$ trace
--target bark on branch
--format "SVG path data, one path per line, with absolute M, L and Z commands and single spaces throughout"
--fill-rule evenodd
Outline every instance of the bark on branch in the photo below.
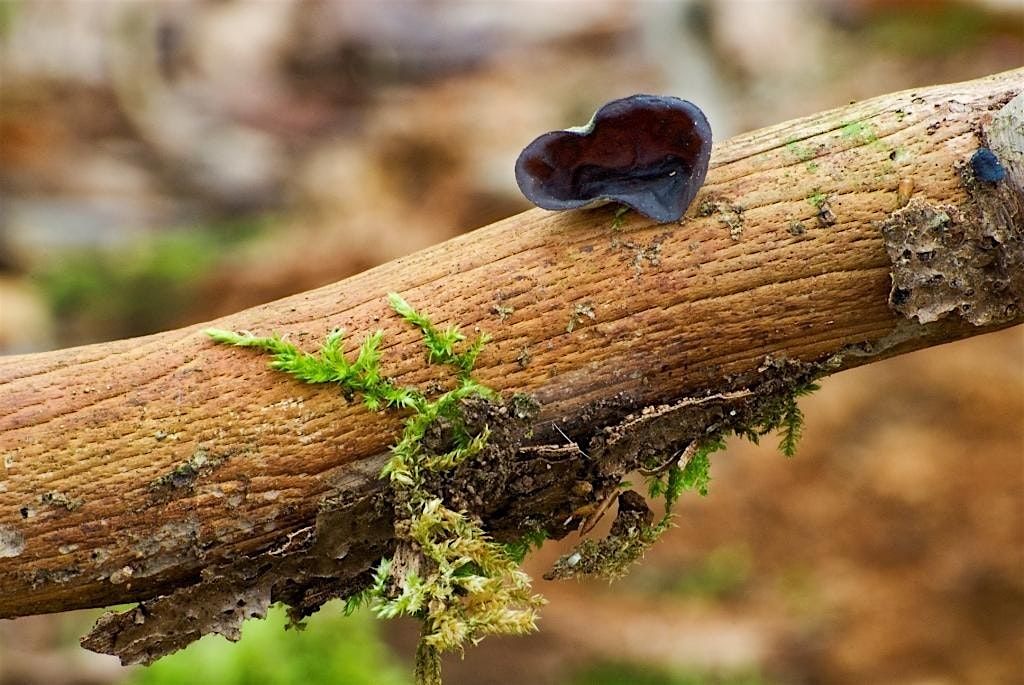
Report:
M 219 328 L 286 333 L 298 345 L 312 350 L 333 327 L 349 331 L 349 352 L 372 330 L 384 329 L 384 370 L 402 384 L 430 383 L 418 335 L 389 311 L 385 294 L 394 290 L 439 323 L 484 329 L 494 337 L 478 361 L 476 377 L 505 394 L 530 393 L 541 406 L 528 432 L 510 427 L 499 440 L 508 460 L 501 475 L 460 473 L 467 500 L 499 539 L 539 524 L 559 536 L 580 524 L 572 515 L 601 500 L 642 456 L 677 450 L 714 428 L 741 427 L 765 405 L 811 377 L 1024 321 L 1024 153 L 1022 147 L 1024 69 L 968 82 L 896 93 L 735 137 L 716 146 L 706 184 L 681 223 L 657 225 L 632 213 L 618 219 L 614 206 L 556 214 L 535 209 L 341 282 L 217 320 Z M 303 385 L 268 369 L 265 356 L 212 344 L 201 332 L 206 324 L 137 339 L 0 360 L 0 618 L 150 599 L 131 613 L 103 618 L 88 645 L 132 661 L 150 660 L 212 630 L 233 636 L 244 616 L 261 615 L 269 601 L 286 601 L 301 615 L 365 582 L 367 570 L 393 545 L 389 512 L 373 500 L 385 489 L 377 477 L 402 418 L 372 413 L 328 388 Z M 1000 181 L 981 180 L 970 160 L 980 147 L 992 147 L 1009 173 Z

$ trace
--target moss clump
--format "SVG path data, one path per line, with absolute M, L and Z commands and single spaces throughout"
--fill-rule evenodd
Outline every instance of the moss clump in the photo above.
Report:
M 544 531 L 535 531 L 506 546 L 493 541 L 475 516 L 447 504 L 437 474 L 449 472 L 486 449 L 491 430 L 468 414 L 473 402 L 501 402 L 494 391 L 472 379 L 473 368 L 488 339 L 485 333 L 470 341 L 454 326 L 442 330 L 393 292 L 388 301 L 397 314 L 421 331 L 428 363 L 452 368 L 455 386 L 432 396 L 414 387 L 397 385 L 380 372 L 380 347 L 384 332 L 378 330 L 366 337 L 351 361 L 344 355 L 342 331 L 330 332 L 317 355 L 304 352 L 279 336 L 264 337 L 213 329 L 205 332 L 217 342 L 262 350 L 272 355 L 270 366 L 308 383 L 335 383 L 347 397 L 358 398 L 373 412 L 391 409 L 409 412 L 402 431 L 380 476 L 390 482 L 396 515 L 394 556 L 380 561 L 368 588 L 346 599 L 346 612 L 368 604 L 379 617 L 415 616 L 423 623 L 416 668 L 417 683 L 440 683 L 440 653 L 475 643 L 490 634 L 519 634 L 534 630 L 537 610 L 544 600 L 532 592 L 530 579 L 518 566 L 529 549 L 544 542 Z M 622 576 L 672 524 L 672 509 L 682 493 L 689 490 L 707 496 L 710 479 L 710 454 L 724 448 L 724 437 L 729 431 L 754 441 L 778 429 L 782 453 L 792 456 L 804 422 L 796 400 L 818 387 L 811 382 L 763 400 L 740 428 L 726 428 L 686 447 L 677 457 L 647 469 L 650 496 L 665 498 L 665 513 L 657 522 L 644 497 L 631 489 L 618 494 L 618 512 L 609 536 L 602 540 L 584 540 L 574 552 L 560 559 L 546 578 L 561 578 L 585 575 Z M 518 417 L 526 411 L 515 397 L 507 408 Z M 593 317 L 590 305 L 578 305 L 575 314 Z
M 778 449 L 785 457 L 793 457 L 803 432 L 804 424 L 804 416 L 798 404 L 799 398 L 809 395 L 821 388 L 816 382 L 806 382 L 777 397 L 772 398 L 763 404 L 755 421 L 750 427 L 733 431 L 738 435 L 758 445 L 761 438 L 775 431 L 779 437 Z
M 821 209 L 827 202 L 829 196 L 825 193 L 820 191 L 816 191 L 807 197 L 807 201 L 817 209 Z
M 653 524 L 654 515 L 643 496 L 632 490 L 627 490 L 618 495 L 618 511 L 609 535 L 602 540 L 587 539 L 578 544 L 571 553 L 560 558 L 544 577 L 549 580 L 588 576 L 599 576 L 615 579 L 624 576 L 627 571 L 660 536 L 670 524 L 668 513 L 657 526 Z
M 601 540 L 588 539 L 583 541 L 570 553 L 560 558 L 545 578 L 554 579 L 597 575 L 614 580 L 623 576 L 673 524 L 673 506 L 684 491 L 695 491 L 703 496 L 707 496 L 711 453 L 725 447 L 719 438 L 698 445 L 694 443 L 649 478 L 648 493 L 652 499 L 664 498 L 664 514 L 656 524 L 653 513 L 643 497 L 633 490 L 627 490 L 618 495 L 618 511 L 609 535 Z
M 693 441 L 678 456 L 660 464 L 640 471 L 648 474 L 648 494 L 653 499 L 664 497 L 664 516 L 656 523 L 643 497 L 633 491 L 622 492 L 618 498 L 618 513 L 609 535 L 601 540 L 586 539 L 557 561 L 545 578 L 552 579 L 599 575 L 613 580 L 625 575 L 633 564 L 641 559 L 648 548 L 656 542 L 672 525 L 674 506 L 683 492 L 692 491 L 707 497 L 710 480 L 710 455 L 725 448 L 725 435 L 730 432 L 756 443 L 767 434 L 777 431 L 779 435 L 778 449 L 787 457 L 793 456 L 802 433 L 804 418 L 797 399 L 818 389 L 818 384 L 807 382 L 764 402 L 746 427 L 721 431 L 699 442 Z
M 786 149 L 800 161 L 805 162 L 814 158 L 817 153 L 815 148 L 811 145 L 803 144 L 796 138 L 790 137 L 785 142 Z
M 861 121 L 853 121 L 844 125 L 840 131 L 842 137 L 850 140 L 858 144 L 874 143 L 878 138 L 877 133 L 872 124 Z
M 544 600 L 532 593 L 530 578 L 519 569 L 520 553 L 490 539 L 475 516 L 451 508 L 429 486 L 431 474 L 454 468 L 485 449 L 490 433 L 486 425 L 476 433 L 469 430 L 462 409 L 464 401 L 477 397 L 499 403 L 496 392 L 472 379 L 471 372 L 488 339 L 484 333 L 469 343 L 456 326 L 440 329 L 394 292 L 388 298 L 393 311 L 422 332 L 428 363 L 451 367 L 455 373 L 455 387 L 432 398 L 415 387 L 399 386 L 381 374 L 379 349 L 384 333 L 378 330 L 363 341 L 353 361 L 344 356 L 342 331 L 330 332 L 318 354 L 305 353 L 279 336 L 264 337 L 213 329 L 205 331 L 216 342 L 259 349 L 272 354 L 271 367 L 309 383 L 334 383 L 349 397 L 359 396 L 371 411 L 391 409 L 410 411 L 381 476 L 390 482 L 396 510 L 395 532 L 398 543 L 394 557 L 380 561 L 371 587 L 347 600 L 347 611 L 368 603 L 379 617 L 414 616 L 424 622 L 416 669 L 418 683 L 439 683 L 440 651 L 461 649 L 467 641 L 475 643 L 489 634 L 519 634 L 535 630 L 536 611 Z M 444 449 L 425 443 L 429 429 L 442 422 L 448 441 Z

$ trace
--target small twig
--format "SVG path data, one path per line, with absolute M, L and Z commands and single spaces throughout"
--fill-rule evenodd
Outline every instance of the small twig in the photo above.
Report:
M 554 423 L 553 426 L 562 436 L 569 444 L 576 448 L 579 453 L 588 458 L 590 458 L 588 454 L 580 448 L 579 444 L 571 439 L 560 427 L 557 423 Z

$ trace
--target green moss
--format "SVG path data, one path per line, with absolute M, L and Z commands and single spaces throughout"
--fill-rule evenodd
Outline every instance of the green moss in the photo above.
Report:
M 455 352 L 455 346 L 466 339 L 456 326 L 450 326 L 442 331 L 435 328 L 428 318 L 415 310 L 397 293 L 388 294 L 389 303 L 394 311 L 411 324 L 420 329 L 423 335 L 429 363 L 446 364 L 455 367 L 464 381 L 468 381 L 468 376 L 485 344 L 490 340 L 488 334 L 481 334 L 462 352 Z M 484 386 L 477 386 L 478 390 Z
M 360 345 L 354 361 L 345 357 L 341 330 L 330 333 L 317 354 L 306 353 L 279 336 L 260 337 L 250 334 L 211 329 L 206 332 L 215 342 L 259 349 L 272 355 L 271 367 L 307 383 L 334 383 L 345 396 L 359 397 L 372 412 L 390 409 L 410 412 L 380 476 L 390 482 L 395 503 L 397 549 L 394 558 L 381 560 L 371 587 L 346 601 L 348 612 L 367 603 L 379 617 L 414 616 L 423 622 L 422 642 L 417 652 L 417 678 L 420 683 L 436 683 L 441 651 L 459 649 L 467 642 L 475 642 L 490 634 L 519 634 L 535 630 L 536 610 L 544 600 L 532 593 L 530 578 L 519 569 L 519 551 L 494 542 L 473 516 L 450 508 L 426 484 L 430 473 L 450 469 L 480 453 L 488 443 L 488 428 L 472 435 L 462 414 L 462 401 L 475 397 L 500 402 L 497 393 L 472 379 L 473 366 L 489 338 L 483 333 L 470 343 L 456 326 L 440 329 L 394 292 L 387 297 L 394 312 L 421 331 L 428 363 L 452 367 L 456 382 L 454 388 L 432 399 L 415 387 L 399 386 L 382 375 L 379 358 L 383 331 L 372 332 Z M 426 448 L 423 441 L 429 428 L 439 420 L 451 427 L 452 441 L 444 451 Z
M 844 125 L 840 132 L 841 136 L 858 144 L 864 144 L 876 142 L 878 137 L 874 126 L 869 123 L 859 121 L 855 121 Z
M 725 448 L 724 439 L 716 436 L 689 447 L 683 452 L 679 460 L 672 462 L 664 469 L 648 478 L 648 494 L 653 498 L 665 497 L 666 517 L 671 513 L 671 509 L 683 492 L 694 491 L 703 496 L 707 496 L 710 479 L 710 455 Z
M 779 437 L 778 450 L 786 457 L 794 457 L 804 426 L 804 416 L 798 404 L 798 399 L 808 395 L 821 388 L 817 383 L 811 382 L 795 387 L 789 392 L 765 403 L 755 424 L 741 430 L 734 431 L 735 433 L 757 444 L 761 437 L 776 431 Z
M 463 402 L 475 397 L 498 403 L 497 393 L 472 379 L 473 368 L 488 339 L 485 333 L 469 342 L 456 326 L 440 329 L 394 292 L 387 297 L 393 310 L 422 333 L 427 363 L 449 367 L 454 371 L 455 387 L 432 398 L 417 388 L 397 385 L 380 372 L 382 330 L 366 336 L 352 360 L 343 351 L 344 332 L 332 331 L 316 354 L 304 352 L 283 338 L 210 329 L 205 332 L 216 342 L 261 350 L 272 355 L 270 366 L 309 384 L 334 384 L 347 397 L 360 398 L 371 411 L 408 411 L 402 431 L 380 476 L 389 481 L 395 505 L 397 550 L 392 558 L 380 560 L 370 587 L 346 600 L 347 614 L 367 604 L 380 617 L 415 616 L 423 623 L 416 670 L 417 683 L 440 683 L 440 653 L 474 643 L 490 634 L 517 634 L 535 630 L 536 612 L 543 600 L 532 592 L 530 579 L 518 566 L 529 549 L 543 543 L 544 532 L 534 530 L 515 543 L 502 545 L 492 541 L 475 516 L 448 507 L 440 495 L 430 490 L 431 474 L 453 468 L 485 450 L 490 434 L 487 427 L 473 433 L 463 414 Z M 561 558 L 546 578 L 560 578 L 585 575 L 622 576 L 672 524 L 672 509 L 685 490 L 707 496 L 710 479 L 710 455 L 724 448 L 725 434 L 732 432 L 756 442 L 771 431 L 780 431 L 779 449 L 789 457 L 794 453 L 804 422 L 796 399 L 818 388 L 814 383 L 806 383 L 758 404 L 744 427 L 722 429 L 690 445 L 651 474 L 648 490 L 651 497 L 665 497 L 665 513 L 658 521 L 642 496 L 631 490 L 618 493 L 618 512 L 609 536 L 602 540 L 584 540 L 572 553 Z M 424 445 L 428 431 L 438 420 L 450 428 L 451 440 L 442 450 Z M 592 306 L 578 304 L 573 314 L 593 317 Z
M 518 563 L 523 561 L 530 551 L 540 548 L 547 539 L 547 533 L 542 529 L 538 529 L 528 532 L 519 539 L 505 545 L 505 551 L 507 555 Z
M 719 438 L 705 440 L 697 449 L 695 454 L 680 472 L 678 478 L 678 489 L 695 491 L 702 496 L 707 496 L 710 479 L 710 455 L 725 448 L 724 441 Z M 666 494 L 666 505 L 674 501 L 671 488 L 671 472 L 670 474 L 670 485 Z
M 794 155 L 799 161 L 804 162 L 812 159 L 817 155 L 814 147 L 802 143 L 791 137 L 787 139 L 785 144 L 787 151 Z
M 826 203 L 828 199 L 827 193 L 815 190 L 811 195 L 807 197 L 807 201 L 815 207 L 815 208 L 820 210 Z

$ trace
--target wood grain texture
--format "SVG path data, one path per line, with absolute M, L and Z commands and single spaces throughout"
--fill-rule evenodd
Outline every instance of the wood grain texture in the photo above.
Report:
M 479 358 L 477 378 L 504 393 L 531 392 L 541 405 L 535 445 L 565 443 L 552 427 L 554 421 L 580 444 L 633 411 L 707 393 L 734 391 L 756 378 L 767 356 L 813 363 L 832 357 L 839 368 L 1021 322 L 1020 308 L 988 326 L 972 326 L 953 314 L 926 326 L 908 320 L 889 307 L 891 261 L 879 226 L 907 199 L 946 206 L 971 202 L 961 167 L 982 143 L 986 121 L 1024 87 L 1024 69 L 978 80 L 893 94 L 739 136 L 716 145 L 706 185 L 680 224 L 655 225 L 632 212 L 616 228 L 613 207 L 562 213 L 529 211 L 332 285 L 212 321 L 219 328 L 283 333 L 311 351 L 333 327 L 350 331 L 346 349 L 354 350 L 367 332 L 384 329 L 383 368 L 401 384 L 423 384 L 432 378 L 417 333 L 388 310 L 386 292 L 396 291 L 438 323 L 488 331 L 494 339 Z M 269 554 L 315 523 L 323 500 L 362 502 L 380 487 L 375 477 L 400 426 L 400 416 L 370 413 L 330 388 L 302 385 L 270 370 L 260 354 L 214 345 L 201 333 L 204 324 L 141 338 L 0 360 L 0 618 L 102 605 L 164 595 L 202 580 L 204 569 Z M 171 492 L 153 485 L 186 463 L 199 464 L 197 477 Z M 353 553 L 349 575 L 365 570 L 368 562 Z M 1019 214 L 1009 219 L 1020 236 Z

